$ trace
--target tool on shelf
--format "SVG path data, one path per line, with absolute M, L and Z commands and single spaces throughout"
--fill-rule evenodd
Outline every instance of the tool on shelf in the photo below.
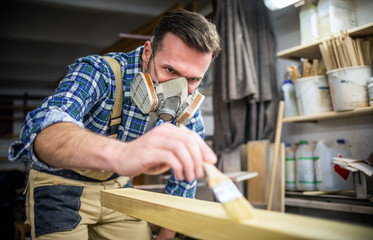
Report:
M 329 70 L 358 66 L 367 66 L 371 65 L 373 58 L 373 37 L 355 38 L 350 38 L 348 31 L 342 31 L 338 34 L 334 34 L 331 38 L 321 42 L 319 46 L 320 51 L 325 63 L 328 72 Z
M 325 65 L 323 60 L 313 59 L 311 64 L 309 61 L 310 60 L 306 58 L 302 58 L 300 59 L 300 63 L 299 70 L 297 66 L 293 65 L 287 67 L 287 71 L 290 76 L 291 80 L 295 83 L 299 78 L 309 77 L 313 76 L 324 75 L 325 73 Z

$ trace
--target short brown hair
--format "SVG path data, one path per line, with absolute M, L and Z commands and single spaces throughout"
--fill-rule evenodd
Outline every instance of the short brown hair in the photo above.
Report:
M 161 19 L 154 31 L 154 35 L 152 41 L 152 46 L 154 53 L 160 48 L 165 34 L 169 32 L 174 34 L 184 42 L 189 47 L 199 51 L 208 53 L 212 52 L 212 59 L 215 59 L 219 54 L 221 50 L 221 40 L 214 24 L 210 22 L 201 14 L 182 9 L 166 12 Z

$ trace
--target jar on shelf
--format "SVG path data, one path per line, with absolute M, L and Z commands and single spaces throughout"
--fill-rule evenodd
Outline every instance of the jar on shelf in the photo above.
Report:
M 347 30 L 352 28 L 357 27 L 357 23 L 354 3 L 350 0 L 320 0 L 317 6 L 319 27 L 319 32 L 320 38 L 328 37 L 333 33 L 337 33 L 341 30 Z
M 293 84 L 291 80 L 290 79 L 286 79 L 288 80 L 285 80 L 283 86 L 282 84 L 282 89 L 284 97 L 284 117 L 288 117 L 297 116 L 299 115 L 298 109 L 296 101 L 295 93 L 295 89 Z
M 319 31 L 318 16 L 317 7 L 309 0 L 307 0 L 304 5 L 300 8 L 299 16 L 300 26 L 300 34 L 301 44 L 306 44 L 314 42 L 319 38 Z

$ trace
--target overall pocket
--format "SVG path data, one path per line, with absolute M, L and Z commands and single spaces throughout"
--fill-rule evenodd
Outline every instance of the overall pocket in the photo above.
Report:
M 80 197 L 83 190 L 82 186 L 53 185 L 52 185 L 47 186 L 42 186 L 34 188 L 34 214 L 35 236 L 40 236 L 44 234 L 73 229 L 78 225 L 81 220 L 81 216 L 79 214 L 80 204 L 81 206 Z

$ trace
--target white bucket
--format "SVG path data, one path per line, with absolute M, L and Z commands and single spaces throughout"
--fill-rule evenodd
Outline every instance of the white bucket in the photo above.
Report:
M 341 111 L 352 110 L 356 108 L 369 106 L 369 102 L 367 86 L 368 81 L 371 76 L 371 68 L 363 66 L 365 67 L 353 67 L 333 70 L 328 72 L 327 73 L 329 81 L 331 95 L 333 106 L 334 111 Z
M 297 101 L 298 108 L 300 115 L 306 115 L 332 111 L 332 107 L 330 94 L 328 82 L 325 75 L 320 75 L 318 76 L 314 76 L 310 77 L 300 78 L 295 82 L 295 90 Z

